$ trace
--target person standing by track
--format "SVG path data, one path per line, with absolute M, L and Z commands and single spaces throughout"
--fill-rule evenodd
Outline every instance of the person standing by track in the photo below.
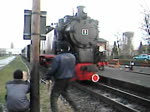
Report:
M 130 70 L 133 70 L 134 62 L 132 60 L 130 63 Z
M 58 108 L 57 104 L 58 98 L 61 94 L 62 95 L 66 97 L 68 97 L 67 93 L 67 89 L 71 78 L 73 78 L 75 75 L 75 67 L 76 59 L 74 55 L 70 53 L 68 53 L 68 46 L 65 44 L 61 44 L 60 47 L 60 54 L 57 55 L 53 60 L 52 65 L 49 70 L 46 74 L 46 80 L 52 80 L 52 76 L 54 80 L 54 85 L 53 85 L 50 97 L 50 101 L 51 107 L 52 112 L 58 112 Z

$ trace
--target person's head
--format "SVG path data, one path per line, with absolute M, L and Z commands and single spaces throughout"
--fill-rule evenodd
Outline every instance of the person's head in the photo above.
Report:
M 13 76 L 14 79 L 23 79 L 23 74 L 22 70 L 18 69 L 14 71 Z

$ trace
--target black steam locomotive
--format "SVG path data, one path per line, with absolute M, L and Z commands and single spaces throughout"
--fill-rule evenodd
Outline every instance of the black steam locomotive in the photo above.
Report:
M 72 16 L 68 15 L 61 19 L 60 18 L 58 23 L 52 31 L 47 34 L 47 37 L 45 41 L 41 41 L 40 48 L 41 53 L 40 58 L 40 63 L 45 66 L 51 62 L 47 62 L 56 55 L 60 53 L 60 45 L 61 43 L 65 43 L 68 47 L 68 51 L 73 54 L 75 55 L 77 61 L 75 70 L 76 72 L 76 78 L 73 80 L 91 80 L 95 82 L 96 82 L 100 79 L 99 75 L 95 74 L 98 72 L 98 65 L 103 66 L 104 64 L 102 60 L 101 62 L 102 55 L 100 58 L 100 53 L 98 43 L 99 34 L 98 25 L 98 21 L 91 18 L 86 15 L 88 14 L 84 12 L 84 6 L 78 6 L 77 9 L 78 9 L 76 14 Z M 53 55 L 50 54 L 55 54 Z
M 70 16 L 68 15 L 61 19 L 59 19 L 59 21 L 54 31 L 54 38 L 52 50 L 53 50 L 54 54 L 59 54 L 60 50 L 61 50 L 59 46 L 62 42 L 69 46 L 68 47 L 69 52 L 70 52 L 75 55 L 77 60 L 76 69 L 76 73 L 77 77 L 75 77 L 79 80 L 90 80 L 97 81 L 99 80 L 99 76 L 96 73 L 98 69 L 97 66 L 96 66 L 99 61 L 97 56 L 98 50 L 97 41 L 99 32 L 98 27 L 98 21 L 90 18 L 86 15 L 88 14 L 84 12 L 84 6 L 78 6 L 77 9 L 78 9 L 77 13 L 73 16 Z

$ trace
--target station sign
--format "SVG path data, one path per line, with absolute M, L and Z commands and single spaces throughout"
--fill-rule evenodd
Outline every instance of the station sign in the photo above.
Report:
M 31 31 L 31 22 L 32 14 L 32 10 L 24 10 L 24 26 L 23 39 L 26 40 L 31 40 L 31 34 L 32 36 Z M 40 16 L 40 40 L 46 40 L 46 13 L 47 15 L 46 11 L 41 11 Z

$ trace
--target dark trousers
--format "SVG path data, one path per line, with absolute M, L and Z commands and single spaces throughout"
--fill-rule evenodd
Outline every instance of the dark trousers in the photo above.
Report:
M 133 65 L 131 65 L 130 68 L 130 70 L 133 70 Z
M 52 90 L 50 98 L 51 102 L 51 108 L 52 112 L 58 112 L 58 108 L 57 103 L 59 96 L 62 95 L 66 97 L 69 96 L 67 94 L 67 90 L 69 82 L 70 79 L 56 79 L 54 84 Z

